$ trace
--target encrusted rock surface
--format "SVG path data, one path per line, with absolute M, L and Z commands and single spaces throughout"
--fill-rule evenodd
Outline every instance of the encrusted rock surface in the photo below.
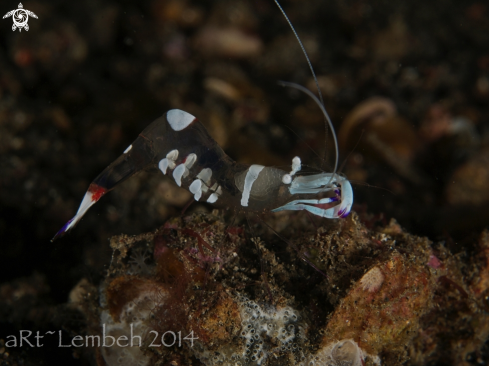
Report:
M 487 314 L 489 287 L 488 232 L 483 233 L 473 254 L 474 262 L 469 270 L 441 244 L 408 234 L 393 219 L 388 226 L 367 229 L 355 212 L 348 218 L 316 228 L 303 213 L 288 213 L 265 218 L 279 235 L 272 234 L 261 221 L 246 227 L 226 225 L 216 214 L 196 214 L 171 220 L 155 232 L 132 237 L 122 235 L 110 239 L 114 254 L 107 276 L 100 289 L 100 302 L 93 301 L 83 309 L 95 321 L 91 326 L 114 336 L 130 335 L 131 325 L 142 337 L 141 348 L 98 348 L 98 365 L 132 364 L 137 360 L 142 365 L 343 365 L 382 364 L 386 365 L 423 364 L 428 360 L 440 363 L 451 357 L 463 364 L 472 357 L 482 359 L 480 351 L 489 332 L 489 318 Z M 170 346 L 179 335 L 184 339 Z M 160 338 L 166 331 L 164 344 Z

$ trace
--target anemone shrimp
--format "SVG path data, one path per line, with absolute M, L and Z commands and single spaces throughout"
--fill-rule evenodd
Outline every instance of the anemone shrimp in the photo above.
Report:
M 323 172 L 311 175 L 302 172 L 302 163 L 300 157 L 293 158 L 290 172 L 274 167 L 267 167 L 256 164 L 249 165 L 236 162 L 229 157 L 209 134 L 201 122 L 191 114 L 178 109 L 171 109 L 144 129 L 133 143 L 113 162 L 96 177 L 90 185 L 74 217 L 61 228 L 52 240 L 54 240 L 74 228 L 90 207 L 104 195 L 135 174 L 152 166 L 157 166 L 164 175 L 171 176 L 178 186 L 185 188 L 193 194 L 195 201 L 208 203 L 218 208 L 231 208 L 238 212 L 257 215 L 269 212 L 276 212 L 286 210 L 305 210 L 317 216 L 332 219 L 346 217 L 350 212 L 353 201 L 353 191 L 349 180 L 337 172 L 338 160 L 338 146 L 333 125 L 323 103 L 309 90 L 295 83 L 279 82 L 280 85 L 296 88 L 309 95 L 321 110 L 327 123 L 332 132 L 336 154 L 333 172 L 329 173 Z M 275 1 L 294 33 L 303 51 L 317 86 L 317 79 L 308 56 L 300 39 L 293 26 L 279 3 Z

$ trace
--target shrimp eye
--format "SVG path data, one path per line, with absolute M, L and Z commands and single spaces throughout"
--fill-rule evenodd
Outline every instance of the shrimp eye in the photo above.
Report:
M 285 184 L 290 184 L 292 181 L 292 176 L 289 174 L 285 174 L 282 178 L 282 182 Z

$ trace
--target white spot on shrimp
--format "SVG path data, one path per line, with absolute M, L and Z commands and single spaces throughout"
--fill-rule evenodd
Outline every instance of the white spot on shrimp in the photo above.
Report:
M 185 163 L 184 163 L 187 169 L 189 169 L 193 166 L 197 159 L 197 155 L 193 153 L 192 153 L 188 155 L 185 160 Z
M 207 202 L 210 203 L 215 203 L 218 199 L 219 197 L 220 196 L 215 193 L 213 193 L 208 197 Z
M 176 183 L 180 186 L 181 186 L 181 181 L 182 177 L 185 178 L 189 175 L 189 169 L 193 166 L 197 159 L 197 155 L 192 153 L 185 158 L 185 162 L 177 166 L 176 167 L 173 173 L 173 177 L 174 177 Z M 168 163 L 172 165 L 172 162 Z M 171 165 L 170 168 L 172 168 Z
M 292 172 L 289 174 L 294 175 L 297 171 L 301 170 L 301 161 L 300 157 L 297 156 L 293 158 L 292 163 Z
M 174 131 L 180 131 L 184 129 L 189 125 L 195 120 L 194 116 L 184 111 L 177 109 L 172 109 L 167 112 L 166 117 L 168 122 Z
M 370 292 L 374 292 L 380 289 L 384 281 L 384 276 L 380 269 L 377 267 L 375 267 L 371 269 L 360 279 L 360 283 L 364 289 L 362 290 L 366 290 Z
M 132 148 L 132 144 L 129 146 L 128 146 L 124 152 L 124 154 L 128 153 Z
M 201 171 L 197 176 L 197 178 L 201 179 L 206 185 L 208 185 L 210 184 L 210 180 L 212 176 L 212 170 L 209 168 L 205 168 L 201 170 Z
M 179 153 L 178 150 L 173 150 L 168 153 L 164 159 L 160 160 L 159 164 L 158 165 L 159 169 L 166 175 L 167 170 L 168 166 L 170 169 L 174 169 L 176 165 L 175 162 L 178 157 Z
M 179 155 L 179 151 L 177 150 L 173 150 L 169 152 L 166 157 L 170 160 L 175 161 L 176 161 Z
M 258 177 L 259 173 L 264 169 L 264 166 L 258 165 L 252 165 L 248 170 L 245 179 L 243 192 L 241 200 L 241 204 L 243 207 L 247 207 L 248 205 L 249 198 L 253 183 L 255 182 Z
M 289 174 L 285 174 L 282 178 L 282 182 L 285 184 L 291 184 L 292 182 L 292 176 L 294 176 L 300 169 L 301 171 L 301 159 L 297 156 L 292 159 L 292 169 Z
M 202 195 L 202 181 L 199 179 L 195 179 L 189 187 L 189 191 L 194 194 L 194 199 L 197 201 L 199 201 Z
M 292 176 L 289 174 L 285 174 L 282 178 L 282 182 L 285 184 L 290 184 L 292 181 Z
M 208 197 L 207 202 L 209 203 L 215 203 L 223 192 L 222 191 L 221 185 L 220 187 L 216 182 L 210 189 L 211 191 L 215 191 Z
M 173 172 L 173 176 L 175 181 L 178 186 L 181 186 L 181 181 L 182 177 L 186 171 L 187 169 L 184 164 L 177 165 Z
M 165 158 L 161 160 L 160 161 L 158 165 L 159 169 L 163 172 L 162 173 L 166 175 L 166 172 L 169 164 L 169 160 L 166 158 Z

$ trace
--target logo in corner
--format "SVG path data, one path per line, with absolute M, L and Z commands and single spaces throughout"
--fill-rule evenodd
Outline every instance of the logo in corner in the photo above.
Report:
M 3 16 L 3 19 L 7 18 L 11 16 L 12 16 L 14 25 L 13 23 L 12 30 L 14 31 L 19 28 L 19 32 L 24 28 L 27 32 L 29 29 L 28 22 L 29 16 L 33 17 L 37 19 L 37 15 L 32 12 L 28 10 L 24 9 L 22 3 L 19 3 L 18 8 L 9 12 Z

